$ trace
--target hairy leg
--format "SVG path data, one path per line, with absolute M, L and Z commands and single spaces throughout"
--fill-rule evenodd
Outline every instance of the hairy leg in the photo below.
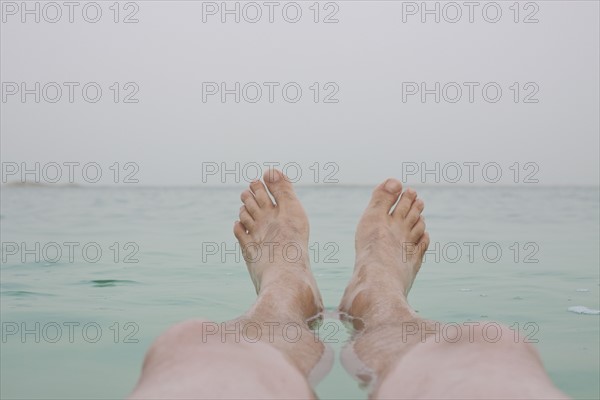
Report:
M 468 323 L 462 325 L 436 322 L 420 318 L 408 304 L 407 296 L 422 263 L 422 258 L 430 242 L 421 213 L 425 206 L 413 190 L 402 191 L 401 182 L 390 178 L 374 190 L 371 201 L 359 223 L 356 236 L 356 263 L 354 273 L 340 304 L 340 311 L 352 320 L 357 331 L 350 350 L 372 374 L 372 398 L 565 398 L 564 394 L 556 389 L 546 374 L 536 350 L 528 344 L 514 341 L 512 331 L 498 324 Z M 358 370 L 350 365 L 349 369 L 357 375 Z
M 322 311 L 322 301 L 308 262 L 308 219 L 289 181 L 278 171 L 268 171 L 265 175 L 266 188 L 261 181 L 253 182 L 241 196 L 243 204 L 240 210 L 240 220 L 235 223 L 234 232 L 242 247 L 247 265 L 258 295 L 256 302 L 247 313 L 236 319 L 219 324 L 208 321 L 188 321 L 171 328 L 156 340 L 147 353 L 139 382 L 130 398 L 314 398 L 309 381 L 312 371 L 324 356 L 324 346 L 311 331 L 308 322 Z M 277 203 L 271 202 L 269 191 Z M 297 251 L 290 256 L 290 247 Z

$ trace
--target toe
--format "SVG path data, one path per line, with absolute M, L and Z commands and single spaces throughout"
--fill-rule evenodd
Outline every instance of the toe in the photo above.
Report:
M 402 218 L 406 217 L 413 203 L 417 197 L 417 192 L 409 187 L 401 196 L 399 201 L 394 210 L 393 215 Z
M 419 220 L 422 212 L 424 208 L 424 202 L 420 199 L 415 200 L 410 209 L 404 220 L 405 225 L 409 228 L 412 228 Z
M 412 228 L 409 235 L 409 239 L 414 243 L 418 242 L 425 232 L 426 227 L 424 219 L 421 216 L 418 221 Z
M 424 232 L 424 233 L 419 240 L 418 244 L 417 245 L 420 253 L 420 257 L 423 257 L 430 243 L 430 237 L 428 232 Z
M 271 200 L 264 185 L 261 181 L 256 180 L 250 184 L 250 188 L 258 205 L 262 208 L 265 208 L 273 205 Z
M 250 190 L 245 190 L 241 195 L 241 200 L 245 206 L 247 210 L 253 218 L 256 218 L 260 210 L 260 207 L 257 202 L 254 196 Z
M 274 169 L 268 169 L 265 173 L 263 178 L 268 189 L 274 198 L 277 205 L 281 206 L 285 206 L 286 203 L 292 202 L 296 202 L 297 198 L 292 184 L 286 176 L 281 171 Z
M 388 179 L 374 189 L 369 205 L 369 209 L 375 210 L 378 212 L 382 212 L 389 213 L 392 207 L 398 199 L 398 197 L 402 190 L 402 186 L 401 182 L 395 179 Z
M 239 217 L 240 220 L 245 227 L 250 233 L 252 231 L 255 225 L 255 221 L 254 220 L 244 205 L 243 204 L 240 208 Z
M 236 237 L 242 246 L 243 248 L 250 239 L 245 226 L 239 221 L 234 222 L 234 227 L 233 229 L 235 237 Z

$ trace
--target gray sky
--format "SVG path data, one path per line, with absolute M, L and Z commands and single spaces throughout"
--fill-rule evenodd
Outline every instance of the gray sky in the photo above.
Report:
M 258 1 L 263 17 L 256 24 L 244 21 L 255 17 L 257 8 L 240 1 L 240 23 L 231 14 L 221 23 L 220 3 L 139 1 L 121 5 L 117 24 L 111 0 L 97 2 L 103 12 L 97 24 L 84 21 L 82 1 L 73 11 L 74 23 L 69 22 L 69 8 L 59 3 L 63 17 L 53 24 L 57 9 L 40 2 L 40 23 L 34 22 L 35 14 L 22 15 L 21 2 L 2 2 L 1 71 L 2 90 L 1 153 L 4 173 L 9 164 L 97 163 L 103 171 L 102 184 L 114 181 L 114 163 L 119 161 L 119 182 L 135 168 L 124 164 L 133 161 L 140 169 L 133 175 L 142 184 L 231 184 L 254 177 L 257 165 L 275 161 L 303 174 L 300 183 L 371 183 L 392 175 L 410 182 L 436 183 L 436 173 L 422 176 L 423 168 L 434 170 L 439 162 L 438 181 L 464 183 L 488 184 L 496 181 L 496 171 L 503 173 L 497 183 L 599 184 L 599 1 L 549 1 L 521 2 L 517 16 L 512 1 L 478 2 L 470 24 L 468 7 L 457 1 L 463 16 L 455 24 L 447 21 L 456 17 L 456 7 L 440 1 L 440 23 L 431 14 L 421 23 L 421 2 L 345 1 L 321 2 L 316 24 L 313 2 L 281 2 L 273 8 L 274 23 L 269 23 L 269 7 Z M 94 81 L 103 91 L 97 103 L 87 102 L 82 95 L 82 86 Z M 235 95 L 208 94 L 224 82 L 229 90 L 240 82 L 240 103 L 234 101 Z M 29 93 L 21 103 L 22 82 L 31 90 L 40 81 L 40 103 Z M 136 91 L 137 103 L 123 103 L 124 96 Z M 75 81 L 73 103 L 69 103 L 69 86 L 63 83 Z M 421 82 L 432 92 L 421 101 Z M 86 18 L 95 19 L 95 6 L 88 6 Z M 303 11 L 298 23 L 286 22 L 295 18 L 297 6 Z M 54 104 L 55 86 L 62 88 L 62 97 Z M 123 23 L 123 18 L 132 13 L 138 23 Z M 487 22 L 496 18 L 496 3 L 503 14 L 496 23 Z M 435 103 L 435 82 L 439 85 L 440 103 Z M 241 173 L 222 176 L 222 167 Z M 297 102 L 292 102 L 298 86 L 303 91 Z M 81 184 L 81 170 L 75 167 L 75 180 Z M 114 103 L 115 81 L 119 89 L 119 102 Z M 263 95 L 253 104 L 257 86 Z M 323 23 L 327 15 L 338 23 Z M 537 19 L 538 23 L 524 23 L 525 18 Z M 273 102 L 269 102 L 269 88 L 273 88 Z M 6 180 L 20 179 L 18 172 Z M 495 103 L 497 88 L 503 92 Z M 457 86 L 463 93 L 457 101 Z M 91 100 L 95 88 L 87 90 Z

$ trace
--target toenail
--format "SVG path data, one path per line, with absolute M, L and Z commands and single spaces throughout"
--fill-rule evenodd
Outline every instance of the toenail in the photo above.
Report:
M 385 183 L 384 188 L 385 186 L 386 191 L 387 191 L 393 194 L 399 193 L 401 189 L 401 183 L 394 179 L 388 179 Z
M 406 191 L 406 193 L 411 195 L 417 193 L 413 190 L 415 189 L 409 188 L 407 188 Z

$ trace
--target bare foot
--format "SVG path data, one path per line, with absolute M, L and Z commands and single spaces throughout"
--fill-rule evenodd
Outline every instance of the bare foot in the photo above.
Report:
M 366 324 L 370 320 L 380 321 L 400 315 L 412 316 L 413 312 L 408 306 L 406 298 L 422 262 L 423 255 L 429 244 L 429 235 L 425 231 L 425 223 L 421 214 L 424 208 L 423 202 L 411 188 L 402 193 L 402 185 L 398 180 L 389 179 L 375 188 L 371 200 L 358 225 L 355 239 L 356 261 L 353 276 L 345 292 L 339 307 L 340 311 L 358 319 Z
M 257 180 L 240 196 L 244 204 L 240 210 L 240 220 L 234 224 L 234 233 L 242 246 L 249 271 L 258 295 L 256 301 L 248 312 L 238 318 L 219 324 L 207 321 L 188 321 L 173 327 L 156 340 L 147 354 L 141 379 L 131 398 L 276 398 L 316 398 L 309 384 L 316 384 L 329 370 L 333 364 L 333 356 L 311 331 L 307 320 L 322 311 L 322 301 L 310 268 L 307 251 L 309 228 L 308 219 L 289 182 L 280 171 L 268 171 L 264 178 L 266 185 Z M 272 202 L 268 192 L 274 197 L 276 204 Z
M 402 187 L 398 180 L 389 179 L 374 190 L 372 198 L 357 228 L 356 241 L 356 264 L 353 276 L 340 304 L 340 311 L 351 316 L 357 331 L 342 352 L 342 365 L 358 379 L 371 385 L 370 398 L 410 399 L 421 398 L 566 398 L 553 385 L 544 370 L 540 358 L 532 347 L 525 343 L 514 343 L 511 328 L 497 325 L 500 332 L 495 341 L 489 341 L 479 323 L 469 335 L 458 329 L 459 335 L 444 336 L 448 325 L 419 317 L 409 306 L 406 298 L 422 263 L 422 258 L 429 244 L 429 239 L 421 213 L 425 205 L 410 188 L 400 195 Z M 450 323 L 453 328 L 459 324 Z
M 345 291 L 339 307 L 342 318 L 351 321 L 356 331 L 351 341 L 342 351 L 342 363 L 347 370 L 360 381 L 371 384 L 383 378 L 402 355 L 417 342 L 419 335 L 412 336 L 406 341 L 402 335 L 405 323 L 415 327 L 428 322 L 420 318 L 408 305 L 407 296 L 422 262 L 423 256 L 429 244 L 429 236 L 425 231 L 425 224 L 421 214 L 425 206 L 414 190 L 408 189 L 402 194 L 402 184 L 396 179 L 389 179 L 375 188 L 371 200 L 358 224 L 355 241 L 356 261 L 353 276 Z
M 258 294 L 264 301 L 257 303 L 265 306 L 260 310 L 253 310 L 282 319 L 296 320 L 298 318 L 305 320 L 316 315 L 323 310 L 322 300 L 310 268 L 308 248 L 309 224 L 307 216 L 288 179 L 279 170 L 267 170 L 263 178 L 266 184 L 259 181 L 252 182 L 249 189 L 240 194 L 244 205 L 240 208 L 239 219 L 234 226 L 234 233 L 242 248 L 249 272 Z M 271 199 L 268 192 L 274 197 L 275 205 Z

